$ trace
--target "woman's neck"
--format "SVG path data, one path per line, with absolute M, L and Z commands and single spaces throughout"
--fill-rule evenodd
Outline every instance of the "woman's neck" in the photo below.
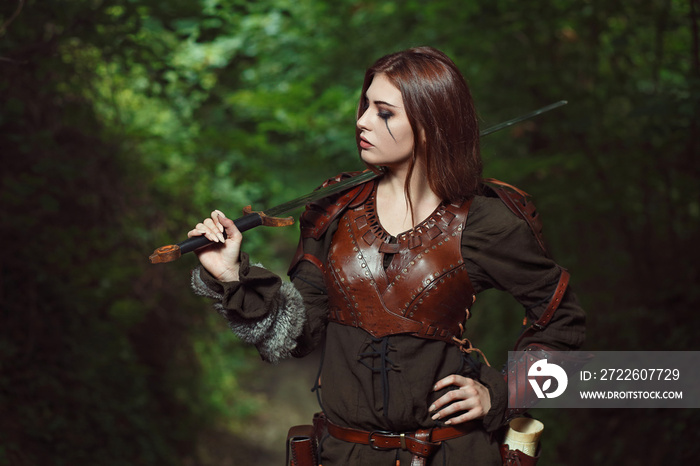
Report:
M 414 167 L 409 187 L 410 203 L 406 195 L 405 184 L 408 173 L 407 167 L 396 169 L 387 169 L 385 173 L 380 180 L 377 190 L 377 214 L 382 225 L 386 231 L 395 236 L 402 232 L 410 230 L 433 213 L 442 200 L 434 193 L 430 187 L 422 164 L 417 163 Z

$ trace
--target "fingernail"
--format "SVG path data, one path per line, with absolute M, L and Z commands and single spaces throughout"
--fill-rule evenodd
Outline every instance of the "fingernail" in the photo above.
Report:
M 451 424 L 451 420 L 448 420 L 443 423 L 446 425 L 447 425 Z
M 225 242 L 225 239 L 223 235 L 224 234 L 218 233 L 217 236 L 220 241 L 221 242 Z
M 433 412 L 435 410 L 435 406 L 434 404 L 429 407 L 429 412 Z
M 436 420 L 440 418 L 440 414 L 438 413 L 437 413 L 430 419 L 435 420 Z

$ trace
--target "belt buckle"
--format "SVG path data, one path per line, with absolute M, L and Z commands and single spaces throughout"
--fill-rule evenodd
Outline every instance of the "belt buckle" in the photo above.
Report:
M 393 449 L 397 447 L 383 447 L 375 445 L 375 435 L 380 435 L 391 438 L 400 438 L 400 448 L 406 451 L 406 443 L 405 439 L 406 437 L 404 433 L 398 434 L 389 431 L 375 430 L 370 432 L 369 433 L 368 438 L 369 444 L 372 449 L 381 451 Z

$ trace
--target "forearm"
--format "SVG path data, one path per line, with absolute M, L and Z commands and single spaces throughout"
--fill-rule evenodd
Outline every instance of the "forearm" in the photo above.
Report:
M 232 331 L 245 342 L 255 345 L 264 360 L 275 363 L 291 355 L 297 346 L 297 340 L 302 334 L 306 317 L 303 297 L 291 282 L 282 282 L 280 277 L 258 265 L 250 266 L 248 256 L 242 253 L 239 282 L 221 282 L 215 279 L 203 268 L 199 267 L 192 272 L 192 287 L 196 294 L 214 299 L 214 308 L 226 318 Z

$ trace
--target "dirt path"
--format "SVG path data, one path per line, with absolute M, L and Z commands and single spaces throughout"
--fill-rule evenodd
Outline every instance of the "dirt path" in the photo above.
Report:
M 237 466 L 256 466 L 283 465 L 285 460 L 285 442 L 289 427 L 300 424 L 310 424 L 314 413 L 319 411 L 316 395 L 310 391 L 318 370 L 320 353 L 316 352 L 306 358 L 285 360 L 277 365 L 272 365 L 261 361 L 257 364 L 252 377 L 248 378 L 242 385 L 245 390 L 263 395 L 267 404 L 264 409 L 251 420 L 241 441 L 242 445 L 236 447 L 235 461 L 231 464 Z

